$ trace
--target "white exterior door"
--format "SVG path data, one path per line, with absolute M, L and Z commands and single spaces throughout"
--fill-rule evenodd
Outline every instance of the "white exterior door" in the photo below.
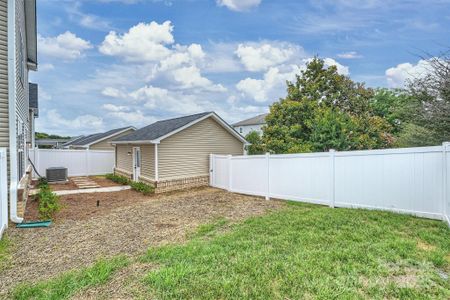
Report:
M 138 181 L 140 175 L 141 161 L 141 156 L 140 147 L 133 147 L 133 181 Z

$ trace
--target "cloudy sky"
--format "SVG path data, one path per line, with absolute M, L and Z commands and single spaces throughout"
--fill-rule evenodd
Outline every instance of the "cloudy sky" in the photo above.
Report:
M 270 104 L 285 95 L 285 81 L 293 78 L 315 54 L 324 58 L 327 65 L 336 65 L 339 72 L 373 87 L 401 87 L 405 79 L 422 74 L 426 68 L 426 61 L 421 61 L 419 56 L 426 52 L 436 54 L 450 46 L 450 0 L 408 1 L 386 0 L 176 0 L 94 0 L 74 1 L 38 0 L 38 33 L 39 71 L 31 73 L 31 81 L 38 83 L 40 90 L 40 116 L 37 122 L 37 130 L 57 134 L 77 135 L 101 131 L 128 125 L 143 126 L 160 119 L 205 111 L 215 111 L 228 121 L 233 122 L 267 111 Z

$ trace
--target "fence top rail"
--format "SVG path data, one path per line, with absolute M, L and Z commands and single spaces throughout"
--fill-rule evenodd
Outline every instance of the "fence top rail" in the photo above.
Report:
M 222 155 L 212 154 L 214 158 L 228 158 L 228 155 Z
M 63 152 L 61 153 L 68 152 L 75 152 L 82 153 L 88 151 L 93 153 L 97 152 L 102 153 L 114 153 L 114 150 L 101 150 L 83 149 L 30 149 L 30 151 L 34 151 L 36 150 L 40 152 Z
M 404 148 L 385 149 L 367 150 L 344 151 L 336 151 L 335 154 L 337 156 L 355 156 L 376 155 L 380 155 L 401 154 L 405 154 L 424 153 L 443 152 L 443 146 L 432 146 L 430 147 L 426 147 Z

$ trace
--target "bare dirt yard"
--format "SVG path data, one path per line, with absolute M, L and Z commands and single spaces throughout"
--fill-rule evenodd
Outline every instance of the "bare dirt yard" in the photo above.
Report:
M 23 229 L 9 228 L 6 234 L 11 243 L 11 258 L 7 268 L 0 271 L 0 298 L 5 296 L 13 287 L 21 282 L 33 282 L 50 278 L 63 272 L 89 265 L 101 258 L 107 258 L 122 254 L 133 256 L 141 254 L 149 247 L 185 241 L 187 234 L 191 233 L 200 225 L 223 217 L 233 222 L 281 208 L 286 204 L 278 201 L 266 201 L 262 198 L 235 194 L 212 188 L 202 188 L 194 190 L 147 196 L 131 190 L 111 193 L 80 194 L 61 197 L 62 210 L 56 215 L 54 224 L 49 228 Z M 36 219 L 36 202 L 29 202 L 25 219 L 30 220 Z M 100 206 L 96 207 L 99 199 Z

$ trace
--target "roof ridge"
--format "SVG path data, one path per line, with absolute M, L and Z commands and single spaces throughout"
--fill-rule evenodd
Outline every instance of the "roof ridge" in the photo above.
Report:
M 212 111 L 210 112 L 205 112 L 197 113 L 189 115 L 182 116 L 173 118 L 165 119 L 157 121 L 151 124 L 150 125 L 160 122 L 169 121 L 179 119 L 190 117 L 192 117 L 198 115 L 213 113 Z

